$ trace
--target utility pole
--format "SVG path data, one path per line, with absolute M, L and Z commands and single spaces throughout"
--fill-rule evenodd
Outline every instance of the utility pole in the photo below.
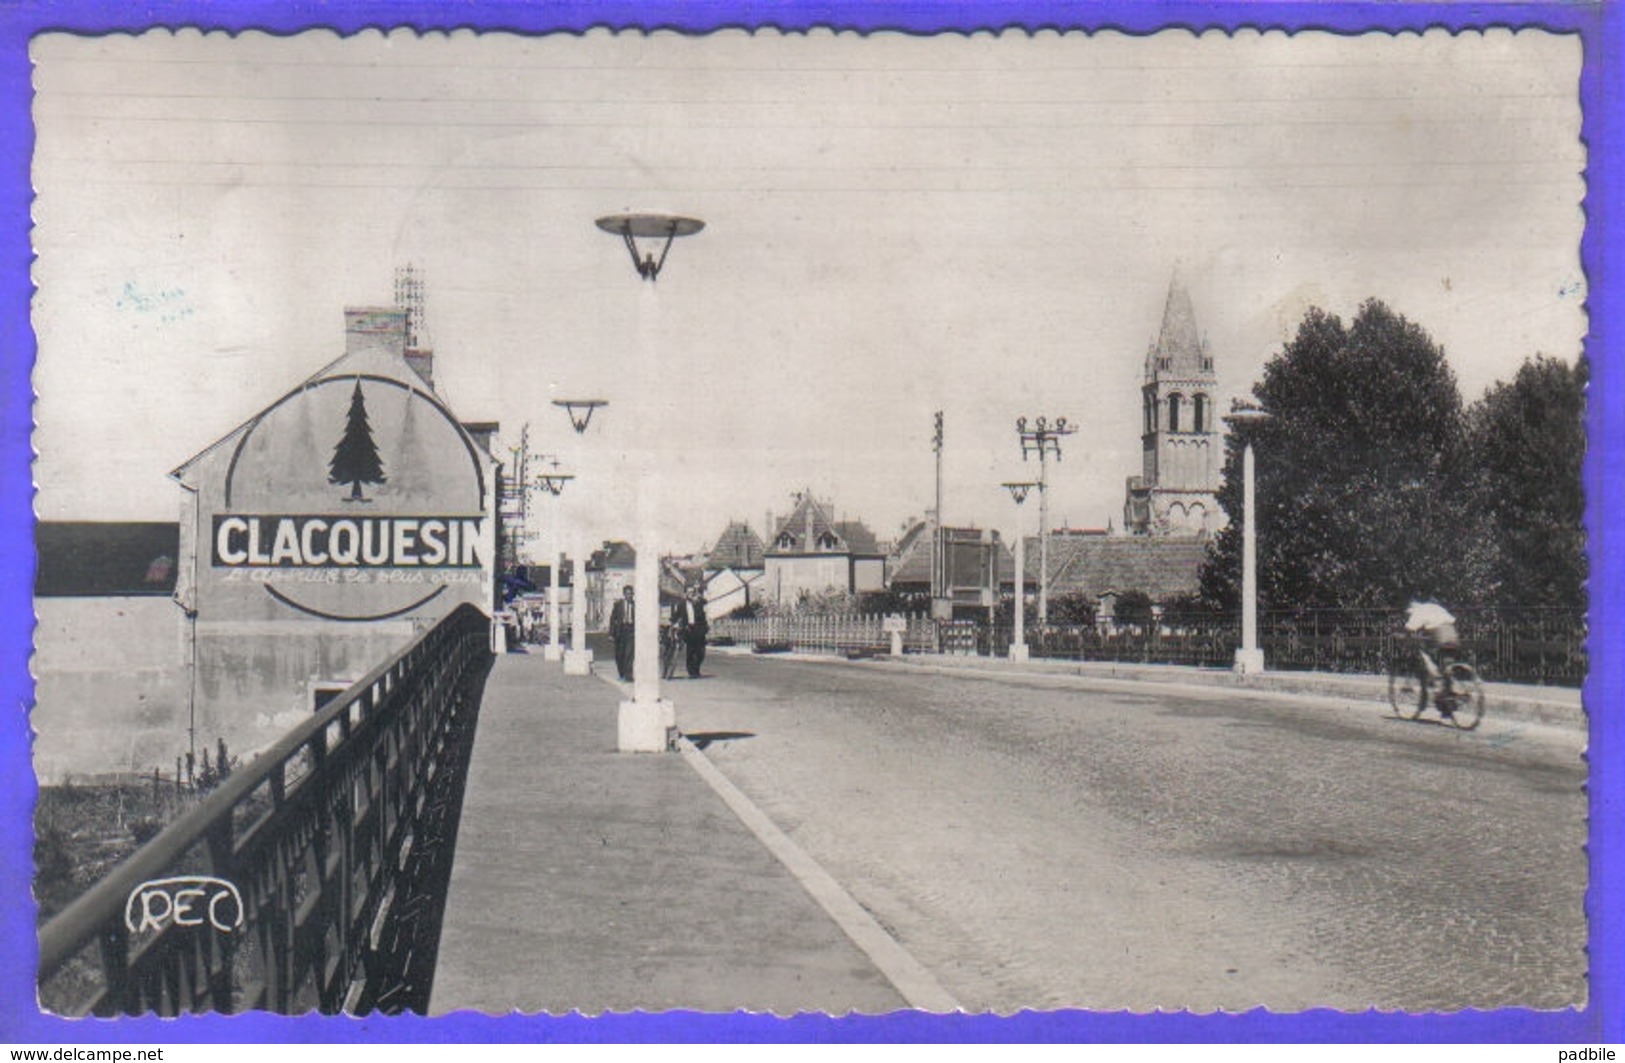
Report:
M 935 454 L 935 509 L 932 560 L 932 587 L 931 591 L 933 616 L 938 619 L 951 619 L 951 602 L 947 601 L 948 595 L 948 567 L 945 554 L 946 542 L 943 515 L 943 483 L 944 413 L 939 410 L 934 413 L 933 447 Z
M 426 287 L 423 273 L 410 263 L 396 268 L 394 279 L 394 297 L 396 306 L 407 310 L 407 348 L 417 349 L 428 346 L 428 333 L 425 314 L 426 302 Z
M 1031 428 L 1025 416 L 1017 419 L 1017 428 L 1024 462 L 1032 454 L 1036 454 L 1041 465 L 1038 485 L 1040 506 L 1039 519 L 1040 557 L 1038 621 L 1041 629 L 1047 624 L 1048 610 L 1048 554 L 1047 457 L 1053 453 L 1057 461 L 1061 460 L 1061 438 L 1076 432 L 1076 426 L 1069 423 L 1067 417 L 1056 418 L 1053 423 L 1040 416 Z
M 509 467 L 499 477 L 499 530 L 501 535 L 500 568 L 504 573 L 511 573 L 516 569 L 519 559 L 519 539 L 526 527 L 528 512 L 527 495 L 529 452 L 528 423 L 523 427 L 519 443 L 509 448 L 512 459 Z

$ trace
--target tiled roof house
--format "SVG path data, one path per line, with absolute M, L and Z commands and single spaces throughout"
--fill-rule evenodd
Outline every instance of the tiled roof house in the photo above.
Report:
M 760 537 L 745 523 L 736 521 L 729 524 L 707 556 L 704 567 L 709 570 L 733 569 L 737 571 L 760 570 L 764 568 L 764 545 Z
M 1049 579 L 1051 596 L 1078 594 L 1103 605 L 1130 591 L 1144 592 L 1154 603 L 1196 592 L 1208 541 L 1205 537 L 1082 535 L 1060 535 L 1050 538 Z M 1031 588 L 1030 593 L 1037 593 L 1039 554 L 1036 538 L 1026 543 L 1025 561 Z
M 768 595 L 779 602 L 793 602 L 808 595 L 835 591 L 850 593 L 884 589 L 885 579 L 885 558 L 872 531 L 860 521 L 832 519 L 828 507 L 814 498 L 810 492 L 803 492 L 792 512 L 779 523 L 763 554 Z

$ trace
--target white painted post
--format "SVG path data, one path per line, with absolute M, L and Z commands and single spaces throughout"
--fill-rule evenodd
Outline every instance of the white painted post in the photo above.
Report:
M 562 556 L 559 531 L 559 514 L 560 506 L 558 497 L 554 496 L 549 507 L 551 511 L 549 532 L 550 558 L 549 567 L 550 573 L 546 615 L 548 639 L 543 658 L 549 661 L 560 661 L 563 656 L 563 645 L 559 637 L 560 619 L 559 598 L 561 593 L 560 562 Z
M 585 631 L 587 624 L 587 585 L 586 562 L 581 537 L 576 535 L 572 547 L 572 574 L 571 633 L 570 648 L 564 655 L 564 671 L 566 675 L 583 676 L 592 674 L 593 652 L 585 647 Z
M 658 302 L 654 283 L 644 283 L 639 318 L 639 377 L 644 383 L 644 400 L 637 408 L 642 415 L 630 444 L 642 459 L 636 462 L 634 488 L 637 496 L 637 529 L 634 577 L 634 672 L 632 700 L 620 702 L 618 721 L 618 749 L 623 752 L 663 752 L 669 749 L 675 725 L 674 705 L 660 698 L 659 655 L 659 559 L 656 456 L 660 441 L 654 414 L 661 375 L 654 339 L 658 328 Z
M 1254 457 L 1252 444 L 1245 445 L 1243 457 L 1244 477 L 1244 540 L 1242 610 L 1242 647 L 1236 651 L 1234 670 L 1241 675 L 1259 674 L 1265 670 L 1263 653 L 1258 644 L 1257 619 L 1257 553 L 1255 503 Z
M 1014 662 L 1026 662 L 1029 658 L 1029 649 L 1026 642 L 1025 629 L 1025 584 L 1024 531 L 1020 517 L 1022 506 L 1017 502 L 1016 543 L 1014 558 L 1015 572 L 1015 592 L 1013 605 L 1014 619 L 1014 640 L 1009 651 L 1009 659 Z

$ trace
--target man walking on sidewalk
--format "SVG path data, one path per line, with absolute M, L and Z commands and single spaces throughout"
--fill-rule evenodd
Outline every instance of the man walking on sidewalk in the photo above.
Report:
M 629 682 L 633 680 L 635 639 L 634 634 L 635 615 L 634 588 L 630 585 L 623 588 L 623 597 L 613 605 L 609 624 L 618 675 L 621 681 Z

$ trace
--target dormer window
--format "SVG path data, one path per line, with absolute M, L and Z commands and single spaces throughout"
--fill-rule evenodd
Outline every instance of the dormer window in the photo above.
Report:
M 793 549 L 796 545 L 794 536 L 787 532 L 779 536 L 776 544 L 779 549 L 784 550 Z
M 838 539 L 830 532 L 825 532 L 817 539 L 817 549 L 824 552 L 831 552 L 838 549 L 839 543 Z

